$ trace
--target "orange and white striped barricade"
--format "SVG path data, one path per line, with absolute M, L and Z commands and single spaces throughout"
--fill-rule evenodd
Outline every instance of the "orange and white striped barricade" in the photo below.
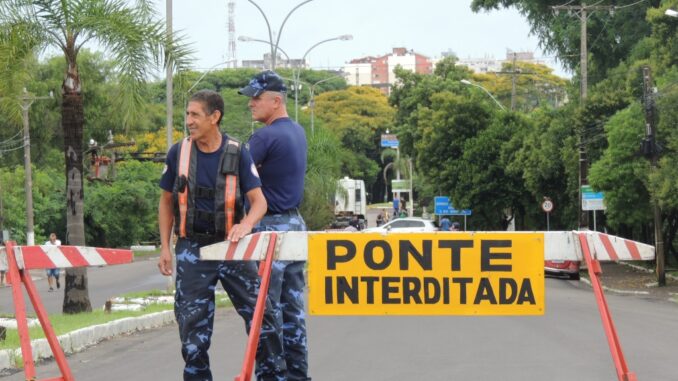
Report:
M 542 315 L 544 311 L 544 260 L 586 261 L 619 381 L 636 381 L 635 374 L 628 370 L 599 279 L 601 261 L 654 260 L 655 254 L 653 246 L 598 232 L 552 231 L 547 232 L 442 232 L 420 233 L 308 232 L 262 232 L 245 237 L 237 244 L 222 242 L 201 248 L 201 260 L 246 260 L 265 261 L 262 267 L 262 282 L 242 371 L 235 381 L 250 381 L 270 274 L 270 260 L 309 260 L 309 313 L 318 315 Z
M 26 380 L 36 380 L 36 373 L 28 327 L 25 304 L 21 287 L 22 283 L 25 288 L 45 335 L 61 373 L 61 377 L 45 379 L 44 381 L 70 381 L 74 379 L 62 348 L 59 343 L 42 302 L 29 273 L 31 269 L 65 268 L 109 265 L 129 263 L 133 260 L 132 250 L 98 248 L 74 246 L 17 246 L 15 242 L 8 241 L 4 250 L 0 250 L 0 263 L 6 263 L 12 287 L 12 292 L 23 361 Z

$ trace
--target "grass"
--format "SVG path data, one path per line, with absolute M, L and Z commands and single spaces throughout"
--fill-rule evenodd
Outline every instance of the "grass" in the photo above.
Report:
M 160 248 L 150 251 L 133 251 L 133 256 L 135 261 L 137 261 L 143 259 L 147 259 L 147 258 L 160 255 Z
M 154 304 L 147 305 L 142 311 L 114 311 L 108 314 L 101 309 L 95 310 L 89 313 L 84 313 L 71 315 L 59 314 L 53 314 L 49 315 L 49 319 L 54 330 L 57 336 L 83 328 L 129 317 L 136 317 L 149 314 L 173 309 L 173 304 Z M 6 339 L 0 342 L 0 350 L 7 349 L 15 349 L 20 347 L 20 343 L 17 329 L 7 329 L 6 334 Z M 122 295 L 125 299 L 164 296 L 171 295 L 165 291 L 159 290 L 153 290 L 142 292 L 135 292 Z M 35 339 L 44 338 L 44 332 L 40 326 L 28 329 L 31 340 Z M 219 294 L 216 299 L 218 309 L 232 305 L 225 295 Z M 1 317 L 13 318 L 13 315 Z
M 101 309 L 96 309 L 89 313 L 73 314 L 53 314 L 49 315 L 49 319 L 54 330 L 57 336 L 86 327 L 104 323 L 128 317 L 135 317 L 162 311 L 171 310 L 174 306 L 170 304 L 150 304 L 141 311 L 115 311 L 107 313 Z M 7 335 L 5 340 L 0 342 L 0 350 L 18 348 L 20 345 L 17 329 L 7 329 Z M 167 293 L 159 290 L 154 290 L 146 292 L 139 292 L 122 295 L 127 298 L 167 295 Z M 40 326 L 29 328 L 29 335 L 31 339 L 35 339 L 44 338 L 44 332 Z
M 142 311 L 116 311 L 107 313 L 100 309 L 91 312 L 72 315 L 56 314 L 48 316 L 54 330 L 57 336 L 86 327 L 101 324 L 128 317 L 135 317 L 157 312 L 169 310 L 173 308 L 171 304 L 153 304 L 148 306 Z M 7 335 L 5 340 L 0 343 L 0 350 L 5 349 L 14 349 L 19 347 L 20 343 L 17 329 L 7 329 Z M 32 341 L 34 339 L 44 338 L 44 333 L 41 326 L 29 328 L 29 335 Z

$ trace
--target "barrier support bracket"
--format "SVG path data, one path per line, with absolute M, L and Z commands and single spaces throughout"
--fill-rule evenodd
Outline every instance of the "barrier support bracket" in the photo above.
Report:
M 7 244 L 6 248 L 15 313 L 20 340 L 25 376 L 26 380 L 36 380 L 36 374 L 26 314 L 26 307 L 21 288 L 22 283 L 23 284 L 38 318 L 46 338 L 62 375 L 61 377 L 45 379 L 42 381 L 74 381 L 74 379 L 62 348 L 59 343 L 54 330 L 38 293 L 27 269 L 19 269 L 15 255 L 15 243 L 10 241 Z
M 617 333 L 614 324 L 613 320 L 606 301 L 599 276 L 602 272 L 599 261 L 592 258 L 586 235 L 586 234 L 577 233 L 581 246 L 583 256 L 587 264 L 588 271 L 603 325 L 617 375 L 619 381 L 638 381 L 634 372 L 629 371 Z
M 254 364 L 257 349 L 262 325 L 264 312 L 266 305 L 270 280 L 273 259 L 275 255 L 276 246 L 278 238 L 277 232 L 270 234 L 266 255 L 266 259 L 262 262 L 259 274 L 261 278 L 261 282 L 254 312 L 250 328 L 243 366 L 239 375 L 235 377 L 235 381 L 250 381 Z M 247 248 L 248 251 L 254 250 L 254 246 Z

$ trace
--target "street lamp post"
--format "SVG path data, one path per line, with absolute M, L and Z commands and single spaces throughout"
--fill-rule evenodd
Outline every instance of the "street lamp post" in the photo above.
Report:
M 238 40 L 242 42 L 257 42 L 266 44 L 270 45 L 272 44 L 268 41 L 247 36 L 240 36 L 239 35 Z M 288 63 L 291 63 L 291 60 L 289 56 L 282 48 L 278 47 L 277 46 L 277 50 L 283 54 L 287 60 Z
M 269 21 L 265 13 L 259 5 L 252 0 L 247 0 L 256 7 L 264 18 L 267 26 L 271 48 L 271 69 L 275 71 L 276 63 L 276 54 L 283 29 L 287 21 L 292 13 L 293 13 L 296 9 L 314 0 L 306 0 L 300 3 L 288 12 L 281 25 L 277 32 L 277 38 L 274 44 L 273 39 L 273 35 Z
M 311 46 L 304 54 L 298 64 L 293 65 L 292 79 L 294 88 L 295 110 L 295 121 L 298 122 L 298 94 L 300 87 L 300 73 L 301 69 L 300 64 L 304 62 L 311 50 L 324 43 L 337 40 L 345 41 L 352 40 L 353 36 L 349 34 L 323 40 Z M 267 41 L 246 36 L 239 36 L 237 40 L 244 42 L 256 42 L 265 43 L 270 45 L 271 43 Z M 277 51 L 280 51 L 286 58 L 288 63 L 292 62 L 288 54 L 278 46 L 276 46 Z
M 26 212 L 26 227 L 27 231 L 26 238 L 27 245 L 31 246 L 35 244 L 34 229 L 33 197 L 32 196 L 32 181 L 31 158 L 30 145 L 29 122 L 29 111 L 30 107 L 35 100 L 53 99 L 53 94 L 51 91 L 49 96 L 38 97 L 30 96 L 24 87 L 23 96 L 19 97 L 21 103 L 23 122 L 23 135 L 24 155 L 25 177 Z
M 301 67 L 299 66 L 301 63 L 305 63 L 305 60 L 307 56 L 313 49 L 321 44 L 337 40 L 344 41 L 348 41 L 353 39 L 353 35 L 348 34 L 337 37 L 326 39 L 316 43 L 309 48 L 304 54 L 301 59 L 298 66 L 296 64 L 296 69 L 293 73 L 294 80 L 295 94 L 295 121 L 298 122 L 298 95 L 299 83 Z
M 479 88 L 483 90 L 500 108 L 500 109 L 504 111 L 506 110 L 504 106 L 486 89 L 480 85 L 477 84 L 463 78 L 460 82 L 466 85 L 474 86 Z

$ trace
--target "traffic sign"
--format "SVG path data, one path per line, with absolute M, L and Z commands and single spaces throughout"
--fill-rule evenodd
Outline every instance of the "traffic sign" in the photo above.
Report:
M 409 192 L 410 186 L 411 188 L 410 180 L 395 180 L 395 179 L 391 181 L 392 191 L 393 192 Z
M 396 135 L 394 134 L 382 134 L 381 137 L 381 147 L 385 147 L 398 148 L 399 146 L 399 142 Z
M 588 185 L 584 185 L 581 187 L 582 201 L 582 210 L 586 211 L 605 210 L 604 199 L 604 192 L 597 192 L 593 191 L 592 187 Z
M 554 208 L 554 204 L 552 200 L 547 198 L 542 202 L 542 205 L 541 205 L 544 212 L 548 213 L 552 212 Z
M 438 196 L 434 198 L 434 214 L 439 215 L 450 215 L 469 216 L 473 213 L 470 209 L 460 210 L 455 209 L 451 203 L 449 202 L 449 198 L 444 196 Z
M 543 267 L 544 235 L 539 233 L 522 234 L 475 232 L 450 235 L 433 233 L 417 233 L 394 235 L 378 233 L 353 234 L 339 233 L 316 234 L 309 236 L 308 248 L 311 253 L 323 253 L 309 260 L 309 312 L 316 315 L 544 315 L 544 284 Z

